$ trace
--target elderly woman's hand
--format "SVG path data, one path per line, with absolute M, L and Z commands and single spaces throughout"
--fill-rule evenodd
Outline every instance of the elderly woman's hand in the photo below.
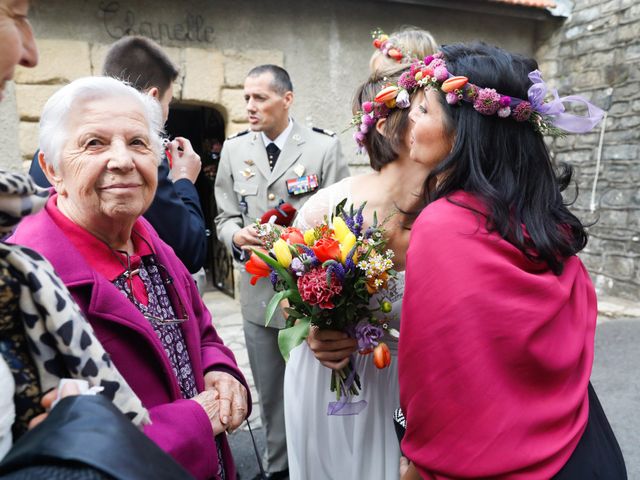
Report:
M 219 410 L 220 412 L 220 400 L 218 392 L 213 390 L 205 390 L 191 399 L 200 404 L 209 418 L 214 435 L 215 436 L 225 431 L 225 426 L 221 424 Z
M 218 392 L 220 405 L 220 420 L 227 430 L 231 432 L 240 426 L 247 414 L 247 392 L 245 387 L 234 377 L 226 372 L 214 371 L 207 372 L 204 378 L 206 391 L 214 390 Z
M 307 342 L 315 357 L 319 360 L 321 364 L 329 368 L 337 370 L 343 368 L 348 364 L 350 355 L 354 353 L 357 349 L 357 341 L 353 338 L 349 337 L 345 332 L 333 330 L 319 329 L 316 327 L 311 327 L 307 338 Z

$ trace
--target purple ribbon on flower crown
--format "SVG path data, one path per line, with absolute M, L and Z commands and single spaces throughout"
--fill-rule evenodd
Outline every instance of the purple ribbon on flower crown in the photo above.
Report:
M 554 99 L 545 103 L 544 100 L 548 92 L 548 88 L 541 75 L 540 70 L 534 70 L 527 75 L 533 84 L 528 91 L 528 98 L 533 110 L 543 115 L 551 117 L 551 123 L 558 128 L 573 133 L 584 133 L 589 131 L 598 124 L 604 115 L 604 111 L 591 103 L 581 96 L 576 95 L 572 95 L 560 98 L 556 89 L 551 90 Z M 582 104 L 586 106 L 588 110 L 588 116 L 580 116 L 565 112 L 564 102 L 570 103 L 572 102 Z

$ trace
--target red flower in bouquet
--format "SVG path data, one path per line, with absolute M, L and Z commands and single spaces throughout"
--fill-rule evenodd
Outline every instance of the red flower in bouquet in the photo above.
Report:
M 245 268 L 247 272 L 253 275 L 250 280 L 251 285 L 255 285 L 258 279 L 268 277 L 271 273 L 271 268 L 261 259 L 254 253 L 252 251 L 250 258 L 245 264 Z
M 304 235 L 298 228 L 292 227 L 288 227 L 284 229 L 280 236 L 280 238 L 284 239 L 289 245 L 300 244 L 305 245 Z
M 331 284 L 327 284 L 327 269 L 320 267 L 311 270 L 297 280 L 298 289 L 302 300 L 312 305 L 317 305 L 325 309 L 330 309 L 334 308 L 334 304 L 332 300 L 334 296 L 341 293 L 342 286 L 334 272 L 331 275 Z
M 323 263 L 328 260 L 334 260 L 341 261 L 341 256 L 340 245 L 338 241 L 331 238 L 325 237 L 320 239 L 314 244 L 312 248 L 315 255 L 319 262 Z

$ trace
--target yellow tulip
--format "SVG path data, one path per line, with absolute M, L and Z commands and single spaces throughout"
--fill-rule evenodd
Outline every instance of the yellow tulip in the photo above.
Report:
M 309 229 L 304 232 L 304 237 L 305 243 L 309 246 L 313 246 L 313 245 L 315 241 L 315 233 L 313 229 Z
M 278 261 L 283 267 L 288 268 L 292 261 L 292 255 L 288 245 L 285 240 L 279 238 L 273 245 L 273 250 Z
M 333 227 L 334 235 L 335 239 L 342 243 L 345 237 L 350 233 L 351 233 L 348 227 L 344 221 L 341 217 L 335 217 L 333 220 Z
M 354 234 L 349 231 L 342 241 L 340 246 L 342 263 L 344 264 L 349 253 L 353 248 L 356 242 L 356 238 Z

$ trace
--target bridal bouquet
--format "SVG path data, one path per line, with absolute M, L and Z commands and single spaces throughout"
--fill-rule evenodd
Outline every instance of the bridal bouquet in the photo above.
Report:
M 381 341 L 385 330 L 397 337 L 397 332 L 377 317 L 377 312 L 389 313 L 392 307 L 390 302 L 377 293 L 385 289 L 390 278 L 394 276 L 392 250 L 385 250 L 384 223 L 379 224 L 375 214 L 372 226 L 363 229 L 363 204 L 357 211 L 352 207 L 346 212 L 344 199 L 336 208 L 330 220 L 327 216 L 322 224 L 304 232 L 294 227 L 282 228 L 272 224 L 260 224 L 258 230 L 265 250 L 254 250 L 246 266 L 246 271 L 253 275 L 251 282 L 254 286 L 258 278 L 269 277 L 276 292 L 266 308 L 265 319 L 267 325 L 282 302 L 286 300 L 287 327 L 279 332 L 278 343 L 284 358 L 288 360 L 290 351 L 302 342 L 308 334 L 310 326 L 344 331 L 358 340 L 359 354 L 373 353 L 374 364 L 379 368 L 386 368 L 392 360 L 388 346 Z M 360 383 L 352 358 L 348 366 L 338 371 L 332 371 L 331 390 L 336 392 L 336 403 L 329 406 L 329 413 L 343 409 L 348 400 L 359 393 Z

